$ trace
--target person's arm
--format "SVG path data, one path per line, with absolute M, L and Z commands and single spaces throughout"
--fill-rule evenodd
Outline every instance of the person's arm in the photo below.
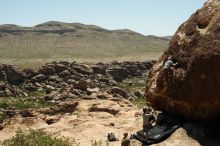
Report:
M 152 126 L 156 121 L 156 119 L 152 113 L 151 117 L 152 117 L 150 121 L 150 125 Z
M 179 63 L 177 62 L 172 64 L 174 65 L 172 66 L 177 67 L 175 66 Z

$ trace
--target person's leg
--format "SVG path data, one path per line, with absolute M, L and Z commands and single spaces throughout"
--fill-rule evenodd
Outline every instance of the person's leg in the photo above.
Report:
M 145 131 L 146 135 L 145 138 L 147 141 L 148 137 L 148 128 L 146 128 Z
M 143 126 L 142 138 L 143 137 L 144 139 L 146 134 L 145 133 L 145 126 Z
M 144 126 L 143 131 L 143 138 L 147 140 L 148 136 L 148 130 L 147 126 Z

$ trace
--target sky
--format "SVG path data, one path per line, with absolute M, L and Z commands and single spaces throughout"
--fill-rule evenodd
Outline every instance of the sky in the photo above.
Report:
M 110 30 L 117 29 L 130 29 L 145 35 L 153 35 L 162 36 L 173 35 L 179 26 L 181 24 L 189 18 L 191 14 L 195 12 L 197 9 L 201 8 L 205 1 L 206 0 L 0 0 L 0 24 L 14 24 L 24 26 L 32 26 L 49 21 L 59 21 L 72 23 L 77 22 L 85 24 L 93 24 Z

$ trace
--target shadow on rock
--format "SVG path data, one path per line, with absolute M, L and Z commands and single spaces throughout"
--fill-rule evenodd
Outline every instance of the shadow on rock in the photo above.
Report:
M 214 122 L 207 124 L 209 125 L 202 125 L 191 123 L 185 123 L 183 124 L 183 128 L 184 128 L 188 136 L 193 138 L 193 139 L 197 140 L 198 143 L 203 146 L 219 146 L 220 144 L 220 127 L 219 122 L 220 122 L 219 120 Z

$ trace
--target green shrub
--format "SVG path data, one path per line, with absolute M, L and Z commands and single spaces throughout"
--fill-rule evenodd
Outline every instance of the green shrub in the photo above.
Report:
M 7 107 L 8 109 L 8 104 L 5 102 L 0 102 L 0 108 L 6 109 Z
M 16 131 L 16 135 L 12 138 L 3 142 L 2 145 L 7 146 L 71 146 L 71 145 L 67 138 L 54 138 L 49 134 L 41 130 L 35 130 L 23 131 L 20 129 L 19 129 Z
M 14 108 L 20 110 L 31 108 L 37 108 L 50 107 L 54 106 L 54 104 L 46 101 L 44 98 L 39 98 L 35 99 L 30 97 L 15 97 L 17 98 L 11 97 L 1 97 L 0 100 L 0 108 L 6 109 L 9 108 Z
M 3 121 L 7 118 L 6 117 L 5 113 L 1 112 L 0 113 L 0 124 L 4 122 Z
M 145 106 L 146 104 L 146 98 L 144 97 L 142 98 L 138 98 L 133 100 L 132 103 L 136 105 L 141 108 Z

